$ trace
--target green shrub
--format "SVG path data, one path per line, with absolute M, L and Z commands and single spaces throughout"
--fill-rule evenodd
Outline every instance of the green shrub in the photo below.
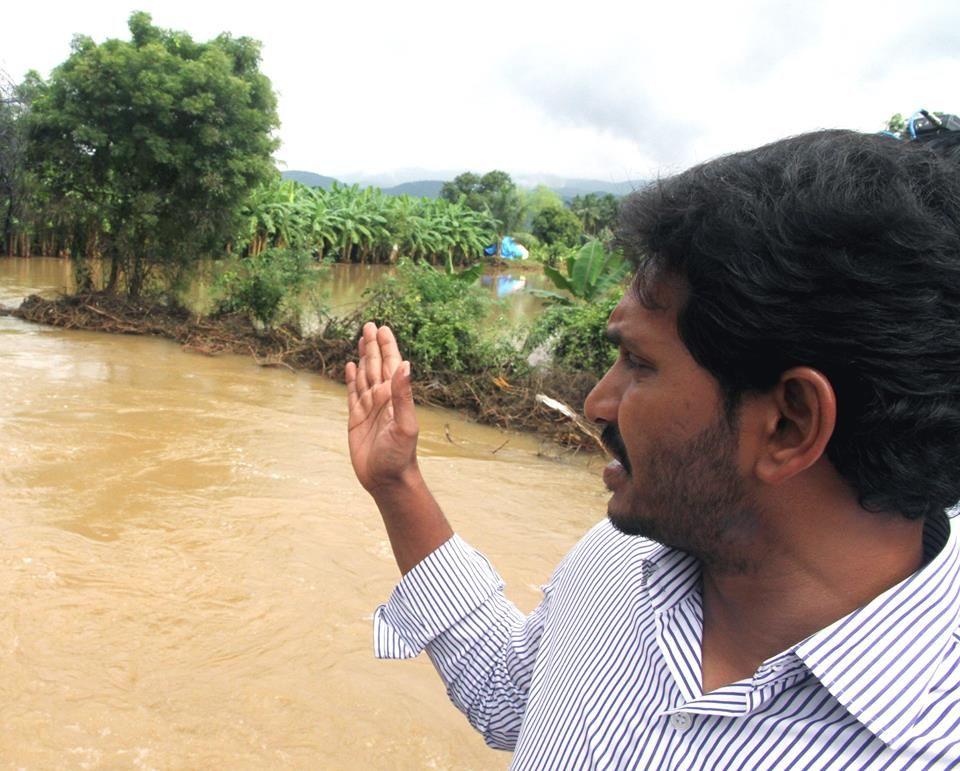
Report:
M 485 291 L 473 283 L 461 280 L 422 263 L 401 262 L 395 275 L 387 278 L 366 292 L 363 318 L 391 326 L 401 350 L 411 361 L 420 375 L 439 371 L 474 372 L 509 366 L 516 354 L 504 340 L 493 340 L 484 330 L 491 328 L 490 317 L 495 309 L 494 302 Z
M 526 248 L 531 254 L 542 245 L 539 239 L 531 233 L 523 231 L 518 231 L 511 234 L 512 239 Z
M 315 291 L 326 273 L 307 253 L 280 248 L 268 250 L 256 256 L 235 259 L 217 281 L 216 290 L 218 297 L 217 310 L 221 313 L 247 312 L 267 327 L 296 315 L 300 306 L 300 302 L 308 292 Z
M 542 345 L 546 345 L 552 357 L 553 364 L 567 369 L 587 371 L 600 378 L 616 359 L 618 353 L 606 338 L 607 321 L 620 298 L 611 296 L 594 302 L 573 304 L 556 304 L 548 306 L 533 324 L 523 350 L 528 354 Z

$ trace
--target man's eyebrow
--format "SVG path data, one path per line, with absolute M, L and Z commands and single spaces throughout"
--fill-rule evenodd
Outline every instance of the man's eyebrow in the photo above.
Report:
M 609 326 L 605 332 L 605 338 L 611 345 L 622 348 L 626 348 L 638 354 L 645 355 L 648 350 L 647 346 L 650 342 L 643 339 L 637 339 L 631 334 L 629 338 L 629 342 L 625 342 L 625 337 L 619 326 Z

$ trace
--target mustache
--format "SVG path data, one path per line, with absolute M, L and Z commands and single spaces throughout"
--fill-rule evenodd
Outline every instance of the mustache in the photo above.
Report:
M 601 442 L 605 450 L 614 458 L 621 463 L 627 473 L 631 473 L 631 470 L 623 440 L 617 425 L 613 423 L 607 423 L 604 427 L 601 434 Z

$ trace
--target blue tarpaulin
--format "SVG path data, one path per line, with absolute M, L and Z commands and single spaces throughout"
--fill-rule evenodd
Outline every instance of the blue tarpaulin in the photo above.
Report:
M 504 236 L 500 243 L 500 256 L 505 259 L 521 259 L 527 256 L 522 246 L 518 244 L 509 236 Z M 492 256 L 496 254 L 497 245 L 493 244 L 484 249 L 485 256 Z
M 520 258 L 524 255 L 518 244 L 509 236 L 504 236 L 501 242 L 501 256 L 506 259 L 515 259 Z

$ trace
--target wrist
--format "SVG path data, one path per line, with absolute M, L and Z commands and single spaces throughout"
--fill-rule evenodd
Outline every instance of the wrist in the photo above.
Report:
M 379 480 L 377 484 L 368 488 L 368 492 L 378 505 L 385 504 L 390 505 L 399 499 L 403 499 L 419 493 L 427 488 L 418 465 L 415 461 L 396 476 Z

